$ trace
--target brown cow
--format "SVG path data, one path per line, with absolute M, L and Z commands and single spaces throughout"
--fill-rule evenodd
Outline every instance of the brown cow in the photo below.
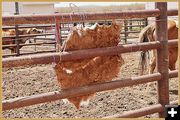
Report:
M 141 32 L 139 35 L 140 42 L 149 42 L 157 40 L 155 35 L 156 31 L 155 24 L 151 24 L 151 25 L 146 26 Z M 170 70 L 175 70 L 175 65 L 177 60 L 178 54 L 178 47 L 169 47 L 168 50 L 168 60 L 169 66 L 168 66 Z M 168 40 L 177 39 L 178 39 L 178 28 L 176 22 L 172 20 L 168 20 L 167 24 L 168 36 Z M 149 57 L 148 57 L 150 61 L 149 62 L 149 67 L 148 65 L 149 71 L 148 69 L 149 74 L 152 74 L 156 66 L 156 50 L 151 50 L 150 53 L 151 53 Z M 140 67 L 141 73 L 139 74 L 143 74 L 143 73 L 147 66 L 146 63 L 147 65 L 146 59 L 147 61 L 147 54 L 145 53 L 149 53 L 146 51 L 142 51 L 141 54 L 140 63 Z M 148 91 L 151 84 L 151 83 L 148 83 L 147 86 L 146 90 Z M 152 84 L 154 87 L 152 88 L 156 88 L 155 87 L 154 85 L 156 84 Z
M 140 42 L 148 42 L 155 41 L 156 36 L 155 35 L 155 30 L 156 32 L 155 25 L 156 24 L 152 24 L 147 26 L 141 31 L 141 33 L 139 35 Z M 167 25 L 168 33 L 168 40 L 177 39 L 178 39 L 178 28 L 176 22 L 173 20 L 168 20 L 167 24 L 168 26 Z M 178 54 L 178 47 L 169 47 L 168 49 L 169 65 L 169 69 L 171 70 L 175 70 L 175 65 L 177 60 Z M 149 70 L 149 74 L 152 74 L 156 66 L 156 50 L 152 50 L 150 56 Z M 147 58 L 146 52 L 142 51 L 144 52 L 141 52 L 141 60 L 140 62 L 141 74 L 143 74 L 143 72 L 146 66 L 146 56 Z
M 35 28 L 29 28 L 27 29 L 19 29 L 18 32 L 19 35 L 36 34 L 43 33 L 41 32 L 43 31 Z M 11 37 L 13 38 L 2 38 L 2 45 L 10 45 L 15 44 L 15 40 L 13 40 L 17 38 L 15 37 Z M 15 36 L 16 34 L 15 30 L 3 30 L 2 32 L 2 36 L 7 37 L 11 36 Z M 10 49 L 11 51 L 11 53 L 16 53 L 16 46 L 12 46 L 14 47 L 3 47 L 3 49 Z M 19 40 L 19 44 L 23 44 L 24 43 L 29 39 L 31 38 L 29 37 L 24 37 L 26 38 L 22 38 Z M 22 46 L 19 47 L 22 48 Z

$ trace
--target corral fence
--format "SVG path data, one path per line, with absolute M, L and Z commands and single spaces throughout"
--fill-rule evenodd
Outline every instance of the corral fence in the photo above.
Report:
M 178 40 L 167 40 L 167 16 L 174 16 L 178 15 L 178 10 L 173 10 L 167 11 L 167 2 L 156 2 L 156 8 L 152 10 L 142 10 L 130 11 L 126 12 L 106 13 L 98 13 L 86 14 L 86 20 L 100 20 L 103 18 L 112 19 L 139 18 L 156 17 L 156 31 L 157 41 L 153 42 L 133 44 L 129 44 L 121 45 L 113 47 L 100 48 L 84 50 L 80 50 L 68 52 L 56 53 L 46 53 L 37 55 L 25 56 L 21 56 L 13 58 L 2 58 L 2 68 L 11 67 L 15 67 L 27 65 L 42 64 L 48 64 L 54 62 L 58 63 L 60 61 L 71 61 L 79 59 L 92 58 L 92 57 L 108 55 L 114 55 L 122 53 L 151 50 L 157 48 L 157 64 L 158 72 L 153 74 L 135 77 L 119 80 L 102 83 L 95 84 L 74 88 L 35 95 L 22 97 L 13 99 L 7 100 L 2 101 L 2 107 L 3 111 L 18 108 L 37 104 L 47 102 L 53 101 L 61 99 L 68 98 L 69 96 L 74 97 L 101 91 L 108 90 L 142 84 L 150 82 L 157 81 L 157 85 L 158 91 L 157 90 L 158 98 L 158 104 L 132 111 L 129 111 L 123 114 L 117 115 L 108 116 L 105 118 L 118 117 L 139 117 L 155 113 L 159 113 L 159 117 L 165 117 L 165 105 L 170 105 L 169 96 L 169 78 L 178 77 L 178 70 L 168 72 L 168 45 L 171 46 L 177 47 Z M 53 22 L 55 17 L 58 22 L 70 20 L 74 22 L 81 21 L 81 19 L 78 14 L 71 15 L 65 14 L 57 14 L 53 15 L 44 15 L 22 16 L 11 16 L 3 17 L 3 25 L 12 25 L 12 21 L 18 24 L 34 24 L 45 23 L 49 24 Z M 173 104 L 177 104 L 177 100 L 170 103 Z
M 67 37 L 71 28 L 73 27 L 75 23 L 62 23 L 61 21 L 60 25 L 50 24 L 49 25 L 47 24 L 41 25 L 43 24 L 35 25 L 23 25 L 7 26 L 3 26 L 2 29 L 6 31 L 6 30 L 13 29 L 16 31 L 19 29 L 33 28 L 42 29 L 43 31 L 43 33 L 39 34 L 35 34 L 19 35 L 17 31 L 15 36 L 2 36 L 2 38 L 7 38 L 3 40 L 5 41 L 15 41 L 14 44 L 2 45 L 2 48 L 5 48 L 16 47 L 16 53 L 7 54 L 3 54 L 3 57 L 16 56 L 31 54 L 43 53 L 48 52 L 56 52 L 56 44 L 57 42 L 55 38 L 59 36 L 60 38 L 60 44 L 62 45 L 63 42 Z M 141 30 L 143 27 L 147 26 L 147 19 L 145 18 L 141 18 L 137 19 L 126 19 L 118 20 L 122 22 L 123 26 L 122 25 L 121 40 L 124 42 L 122 43 L 127 43 L 128 38 L 129 39 L 133 39 L 138 38 L 138 35 L 137 35 Z M 34 46 L 34 50 L 30 52 L 22 52 L 22 49 L 20 52 L 21 47 L 19 46 Z M 37 49 L 37 46 L 50 46 L 52 47 L 47 50 L 42 50 Z M 85 26 L 89 26 L 94 24 L 98 21 L 85 22 L 80 23 L 83 24 Z M 19 43 L 18 41 L 22 40 L 23 38 L 27 38 L 28 36 L 29 40 L 30 43 Z M 113 22 L 111 21 L 103 20 L 99 20 L 98 23 L 105 24 Z M 55 30 L 58 29 L 59 29 L 59 34 L 55 34 Z M 60 28 L 55 28 L 58 27 Z

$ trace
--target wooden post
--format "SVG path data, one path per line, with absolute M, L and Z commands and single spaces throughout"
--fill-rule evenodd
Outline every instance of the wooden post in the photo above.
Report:
M 160 11 L 160 16 L 156 17 L 156 40 L 160 41 L 161 45 L 161 48 L 157 50 L 157 68 L 159 73 L 161 73 L 162 77 L 163 78 L 159 81 L 158 82 L 158 101 L 163 107 L 163 112 L 160 112 L 159 115 L 160 118 L 165 117 L 165 113 L 164 111 L 165 105 L 168 105 L 169 103 L 169 83 L 168 78 L 169 80 L 168 67 L 168 43 L 167 26 L 167 3 L 165 2 L 158 2 L 154 5 L 156 5 L 156 9 L 157 7 Z
M 18 57 L 20 55 L 20 51 L 19 40 L 18 41 L 19 36 L 18 29 L 18 25 L 15 25 L 15 29 L 16 37 L 15 43 L 17 46 L 16 47 L 16 51 Z M 19 7 L 18 2 L 15 2 L 15 11 L 17 11 L 13 14 L 18 15 L 19 13 Z
M 57 52 L 60 51 L 60 25 L 59 20 L 56 19 L 55 28 L 55 32 L 56 32 L 55 36 L 56 42 L 56 50 Z

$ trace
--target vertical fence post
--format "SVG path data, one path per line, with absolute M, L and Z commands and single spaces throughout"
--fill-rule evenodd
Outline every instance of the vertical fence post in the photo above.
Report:
M 132 31 L 132 27 L 133 29 L 132 24 L 133 20 L 130 20 L 129 23 L 130 26 L 129 27 L 130 31 Z
M 125 31 L 124 36 L 124 42 L 127 43 L 127 39 L 128 33 L 127 34 L 128 28 L 127 26 L 128 22 L 125 18 L 124 23 L 124 33 Z
M 144 26 L 145 28 L 148 24 L 148 18 L 145 18 L 144 20 L 145 24 L 144 22 Z
M 165 2 L 156 2 L 155 6 L 160 10 L 160 16 L 156 17 L 156 40 L 160 41 L 161 45 L 161 48 L 157 50 L 157 66 L 158 72 L 160 72 L 162 76 L 162 79 L 158 81 L 158 102 L 164 107 L 169 104 L 169 83 L 168 78 L 169 80 L 168 65 L 168 46 L 167 42 L 168 38 L 167 33 L 167 3 Z M 160 119 L 161 118 L 165 117 L 165 113 L 163 109 L 163 112 L 160 112 L 159 114 Z
M 16 55 L 19 56 L 20 54 L 20 50 L 19 41 L 18 37 L 19 39 L 18 26 L 19 25 L 15 25 L 15 31 L 16 35 L 15 39 L 16 49 Z M 15 15 L 17 15 L 19 14 L 19 7 L 18 2 L 15 2 L 15 12 L 16 10 Z
M 56 18 L 55 28 L 55 32 L 56 46 L 56 50 L 57 52 L 60 51 L 60 24 L 58 20 Z
M 62 29 L 64 25 L 64 23 L 60 23 L 60 46 L 62 46 L 63 42 L 62 38 L 63 38 L 62 36 L 63 32 L 62 34 Z

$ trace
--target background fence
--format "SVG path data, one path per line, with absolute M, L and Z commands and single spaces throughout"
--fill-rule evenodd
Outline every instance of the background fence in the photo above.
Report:
M 37 34 L 31 35 L 33 34 L 24 35 L 20 35 L 19 36 L 18 31 L 16 36 L 3 36 L 3 38 L 9 38 L 11 42 L 12 41 L 17 41 L 13 43 L 15 44 L 7 45 L 2 45 L 2 48 L 15 47 L 16 47 L 17 51 L 16 53 L 4 54 L 3 53 L 3 57 L 14 56 L 24 55 L 31 54 L 43 53 L 48 52 L 56 52 L 56 32 L 55 34 L 56 27 L 55 29 L 56 25 L 54 24 L 47 25 L 43 25 L 39 24 L 41 25 L 28 25 L 8 26 L 3 26 L 3 30 L 6 31 L 11 29 L 15 29 L 16 32 L 19 29 L 35 28 L 44 30 L 42 34 Z M 121 39 L 126 45 L 126 43 L 131 43 L 132 39 L 134 39 L 138 38 L 138 34 L 141 30 L 143 28 L 146 26 L 147 26 L 147 19 L 141 18 L 139 19 L 128 19 L 120 20 L 122 23 L 123 24 L 121 34 Z M 62 45 L 63 42 L 67 37 L 71 28 L 75 26 L 74 25 L 73 23 L 60 23 L 59 27 L 60 33 L 59 32 L 61 45 Z M 29 37 L 29 44 L 27 40 L 27 42 L 22 44 L 23 43 L 16 42 L 26 37 Z M 97 21 L 93 22 L 89 22 L 87 23 L 83 22 L 82 24 L 85 26 L 90 26 L 96 23 Z M 112 21 L 106 21 L 100 20 L 102 21 L 98 21 L 99 24 L 111 24 Z M 22 48 L 18 46 L 29 46 L 27 47 L 26 47 L 26 51 L 24 50 L 19 50 Z M 43 50 L 43 46 L 48 49 L 49 50 Z M 12 39 L 15 37 L 17 39 Z M 131 41 L 127 42 L 127 40 L 129 40 Z M 29 52 L 28 50 L 29 48 Z

